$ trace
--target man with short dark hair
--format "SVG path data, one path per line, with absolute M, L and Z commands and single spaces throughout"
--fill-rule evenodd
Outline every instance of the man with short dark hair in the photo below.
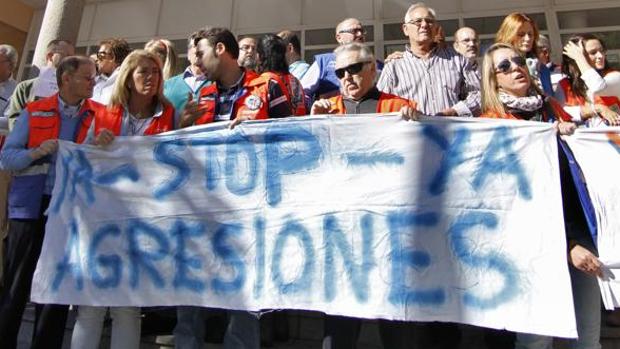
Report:
M 195 53 L 196 50 L 194 41 L 198 34 L 198 32 L 194 32 L 189 36 L 188 41 L 187 58 L 190 64 L 185 70 L 184 72 L 169 79 L 164 82 L 164 95 L 173 105 L 176 111 L 180 112 L 185 106 L 189 98 L 189 94 L 191 94 L 193 99 L 197 99 L 200 91 L 202 88 L 211 83 L 206 78 L 201 69 Z
M 57 92 L 57 86 L 55 86 L 53 75 L 55 75 L 55 71 L 62 59 L 66 57 L 74 54 L 74 45 L 69 41 L 61 39 L 57 39 L 51 41 L 46 48 L 46 64 L 42 69 L 39 77 L 23 81 L 18 84 L 15 89 L 4 114 L 9 120 L 9 128 L 12 129 L 16 119 L 24 108 L 27 103 L 41 98 L 48 97 Z
M 290 103 L 278 82 L 270 78 L 262 77 L 252 70 L 240 67 L 237 62 L 240 49 L 234 36 L 227 28 L 209 28 L 201 31 L 195 40 L 196 52 L 200 67 L 207 78 L 215 83 L 205 87 L 201 91 L 198 101 L 189 101 L 180 118 L 180 127 L 186 127 L 190 125 L 232 120 L 231 127 L 247 119 L 260 119 L 284 117 L 292 115 Z
M 289 30 L 284 30 L 276 35 L 282 38 L 286 46 L 286 59 L 289 66 L 289 72 L 298 79 L 301 79 L 308 69 L 311 66 L 301 58 L 301 45 L 298 36 L 293 32 Z
M 99 44 L 99 48 L 97 54 L 97 65 L 99 74 L 97 77 L 92 99 L 100 103 L 105 104 L 109 103 L 115 82 L 121 65 L 124 60 L 131 51 L 129 45 L 124 39 L 116 38 L 104 39 Z
M 58 94 L 29 103 L 17 119 L 14 129 L 9 135 L 0 155 L 0 169 L 15 171 L 9 194 L 9 231 L 7 239 L 5 281 L 5 286 L 0 294 L 0 348 L 15 348 L 24 309 L 30 295 L 32 279 L 41 250 L 45 234 L 46 217 L 44 213 L 49 204 L 55 178 L 55 165 L 59 139 L 81 142 L 85 137 L 95 112 L 104 106 L 90 100 L 94 86 L 95 72 L 95 65 L 89 58 L 73 56 L 62 59 L 57 70 Z M 67 305 L 37 304 L 31 348 L 61 348 L 62 344 L 68 309 Z
M 245 120 L 292 116 L 291 104 L 277 81 L 259 75 L 252 70 L 239 66 L 238 60 L 240 48 L 233 34 L 227 28 L 206 28 L 199 31 L 194 41 L 199 67 L 212 84 L 202 88 L 198 100 L 189 99 L 180 117 L 179 128 L 219 121 L 231 121 L 231 128 Z M 230 311 L 230 320 L 224 341 L 224 349 L 258 349 L 260 345 L 260 335 L 258 318 L 246 311 Z M 203 348 L 205 311 L 202 307 L 178 307 L 177 314 L 177 324 L 175 328 L 175 343 L 178 349 Z

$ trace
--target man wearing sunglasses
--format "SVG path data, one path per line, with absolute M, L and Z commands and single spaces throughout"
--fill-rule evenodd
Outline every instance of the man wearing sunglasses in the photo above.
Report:
M 109 103 L 114 85 L 120 66 L 125 58 L 132 50 L 124 39 L 114 38 L 102 40 L 99 44 L 99 48 L 97 52 L 97 66 L 99 74 L 97 77 L 92 99 L 105 105 Z
M 312 107 L 311 114 L 353 114 L 398 112 L 406 119 L 417 119 L 416 103 L 396 96 L 379 92 L 374 83 L 376 75 L 375 59 L 370 49 L 362 43 L 350 43 L 335 48 L 335 73 L 340 81 L 342 94 L 328 99 L 317 100 Z M 362 323 L 361 319 L 349 317 L 326 315 L 324 325 L 323 349 L 355 348 Z M 407 323 L 395 321 L 380 320 L 379 325 L 383 348 L 408 348 Z
M 31 79 L 20 82 L 15 88 L 9 102 L 4 114 L 9 120 L 9 129 L 12 129 L 17 118 L 25 107 L 27 103 L 41 98 L 48 97 L 57 92 L 57 87 L 50 86 L 46 89 L 37 89 L 36 87 L 40 80 L 37 76 L 36 78 Z M 55 39 L 48 43 L 46 50 L 46 63 L 42 70 L 46 69 L 52 69 L 55 71 L 63 58 L 74 54 L 74 45 L 69 41 L 61 39 Z
M 435 11 L 422 3 L 416 3 L 409 8 L 404 18 L 403 31 L 410 41 L 402 58 L 393 60 L 387 63 L 382 72 L 377 85 L 381 91 L 417 101 L 420 112 L 426 115 L 451 116 L 478 116 L 480 109 L 480 77 L 467 58 L 457 53 L 452 46 L 440 46 L 435 40 L 438 28 Z
M 338 94 L 340 83 L 334 72 L 335 60 L 334 52 L 316 55 L 313 63 L 300 80 L 305 92 L 307 102 L 312 104 L 312 101 L 324 98 L 328 98 Z M 354 18 L 348 18 L 340 22 L 336 27 L 335 38 L 339 45 L 342 45 L 354 42 L 363 43 L 366 41 L 366 32 L 359 20 Z M 377 62 L 379 70 L 382 68 L 382 64 Z
M 310 114 L 353 114 L 398 112 L 406 119 L 417 119 L 416 102 L 385 93 L 379 92 L 374 83 L 377 72 L 374 57 L 370 49 L 362 43 L 351 43 L 337 47 L 334 52 L 335 58 L 335 74 L 339 80 L 341 88 L 341 94 L 328 99 L 321 99 L 314 102 Z

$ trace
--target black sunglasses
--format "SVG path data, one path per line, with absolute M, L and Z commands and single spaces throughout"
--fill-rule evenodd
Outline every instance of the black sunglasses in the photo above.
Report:
M 511 71 L 512 63 L 513 63 L 519 67 L 525 67 L 526 65 L 526 60 L 524 57 L 520 56 L 514 56 L 509 59 L 505 59 L 500 62 L 499 63 L 496 67 L 496 71 L 503 73 L 507 73 Z
M 336 76 L 340 79 L 342 79 L 345 75 L 345 71 L 349 73 L 351 75 L 359 73 L 363 68 L 365 64 L 370 63 L 370 62 L 366 61 L 368 62 L 363 62 L 355 63 L 345 67 L 337 69 L 335 71 Z

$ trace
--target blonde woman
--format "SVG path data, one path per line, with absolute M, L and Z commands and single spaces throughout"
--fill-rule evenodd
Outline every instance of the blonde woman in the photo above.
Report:
M 542 91 L 532 83 L 524 58 L 513 46 L 505 44 L 495 44 L 486 51 L 483 62 L 482 83 L 483 96 L 482 101 L 483 117 L 502 118 L 545 122 L 555 120 L 559 134 L 571 134 L 576 127 L 569 116 L 554 98 L 542 98 Z M 596 277 L 601 275 L 601 263 L 596 256 L 596 249 L 588 230 L 583 211 L 578 199 L 565 155 L 560 150 L 559 157 L 566 239 L 568 243 L 568 258 L 578 335 L 578 339 L 570 341 L 569 347 L 575 349 L 600 349 L 600 294 Z M 552 338 L 534 334 L 518 333 L 516 337 L 515 349 L 545 349 L 552 348 Z
M 177 60 L 177 54 L 173 43 L 166 39 L 154 39 L 146 43 L 145 48 L 148 51 L 157 55 L 162 63 L 163 67 L 163 77 L 164 81 L 167 80 L 175 75 Z
M 122 63 L 109 105 L 96 113 L 88 133 L 86 142 L 104 146 L 113 142 L 116 136 L 143 136 L 156 134 L 174 129 L 174 109 L 171 105 L 163 96 L 163 84 L 161 63 L 155 54 L 142 50 L 138 50 L 131 53 Z M 72 348 L 87 349 L 97 349 L 99 345 L 103 323 L 107 310 L 110 310 L 112 321 L 111 349 L 125 349 L 140 348 L 140 307 L 111 307 L 79 306 L 77 319 L 74 328 L 71 344 Z

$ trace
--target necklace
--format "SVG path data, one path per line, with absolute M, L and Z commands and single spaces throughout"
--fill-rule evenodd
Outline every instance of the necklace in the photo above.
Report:
M 133 115 L 129 113 L 129 118 L 130 134 L 131 136 L 142 135 L 143 135 L 145 127 L 150 123 L 151 118 L 137 118 Z

